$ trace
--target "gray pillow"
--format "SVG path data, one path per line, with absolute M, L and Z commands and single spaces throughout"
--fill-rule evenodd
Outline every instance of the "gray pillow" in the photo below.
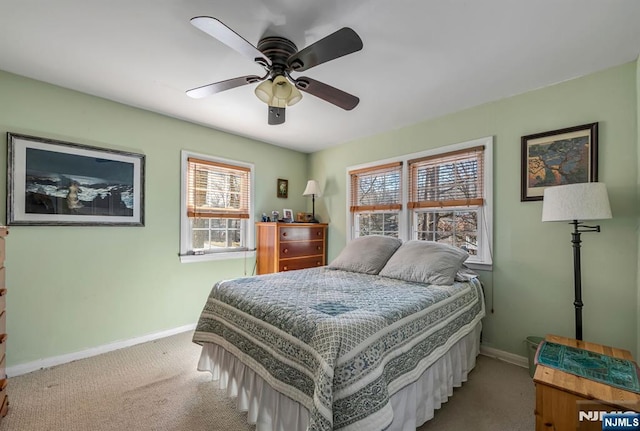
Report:
M 370 235 L 356 238 L 350 241 L 341 252 L 328 266 L 330 268 L 375 275 L 379 273 L 389 259 L 400 246 L 402 241 L 394 237 L 378 235 Z
M 455 275 L 469 255 L 466 251 L 449 245 L 430 241 L 412 240 L 403 244 L 394 254 L 380 272 L 379 275 L 408 281 L 439 285 L 453 285 Z

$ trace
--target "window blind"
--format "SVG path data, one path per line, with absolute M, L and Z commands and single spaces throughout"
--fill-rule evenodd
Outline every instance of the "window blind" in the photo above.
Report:
M 484 201 L 483 191 L 484 167 L 484 146 L 479 146 L 462 150 L 415 159 L 408 161 L 409 173 L 409 208 L 447 207 L 460 206 L 476 206 L 483 205 Z
M 385 210 L 398 210 L 402 208 L 402 162 L 396 162 L 377 166 L 350 171 L 351 185 L 350 208 L 350 212 Z
M 226 164 L 193 158 L 187 158 L 187 216 L 191 218 L 228 218 L 249 219 L 250 181 L 250 169 L 245 167 Z

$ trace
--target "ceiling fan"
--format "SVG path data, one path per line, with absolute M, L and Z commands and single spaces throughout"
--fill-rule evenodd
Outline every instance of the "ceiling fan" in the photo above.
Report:
M 200 98 L 241 86 L 260 82 L 255 91 L 257 97 L 268 105 L 268 123 L 272 125 L 281 124 L 285 122 L 285 108 L 298 102 L 302 97 L 301 90 L 346 110 L 354 109 L 359 102 L 359 98 L 336 88 L 305 76 L 295 78 L 291 76 L 291 72 L 302 72 L 321 64 L 360 50 L 363 46 L 362 41 L 355 31 L 347 27 L 341 29 L 299 51 L 294 43 L 283 37 L 272 36 L 262 38 L 256 47 L 243 38 L 216 18 L 205 16 L 198 16 L 189 20 L 194 26 L 247 57 L 264 68 L 266 72 L 264 76 L 251 75 L 243 76 L 206 85 L 188 90 L 187 95 L 193 98 Z

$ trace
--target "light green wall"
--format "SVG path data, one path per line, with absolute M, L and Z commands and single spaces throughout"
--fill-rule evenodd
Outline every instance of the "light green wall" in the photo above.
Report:
M 179 258 L 180 149 L 255 163 L 256 193 L 256 214 L 286 207 L 301 212 L 308 203 L 301 195 L 306 182 L 307 155 L 202 127 L 0 71 L 0 141 L 5 149 L 0 152 L 0 165 L 6 165 L 6 131 L 146 154 L 145 227 L 44 227 L 12 226 L 7 241 L 7 320 L 8 333 L 7 366 L 13 366 L 194 323 L 213 284 L 218 280 L 253 273 L 254 259 L 181 264 Z M 289 199 L 276 199 L 276 178 L 289 179 Z M 6 190 L 6 178 L 0 178 L 0 189 Z
M 573 270 L 570 227 L 567 223 L 541 223 L 541 202 L 520 202 L 520 136 L 599 121 L 599 179 L 607 184 L 614 218 L 600 222 L 603 232 L 584 234 L 582 244 L 584 319 L 584 337 L 591 341 L 613 345 L 635 352 L 638 342 L 638 284 L 637 279 L 638 245 L 635 240 L 638 215 L 638 135 L 636 129 L 638 105 L 636 94 L 636 62 L 598 73 L 386 133 L 362 139 L 312 154 L 310 158 L 311 173 L 321 184 L 325 194 L 316 202 L 316 209 L 323 221 L 329 221 L 329 258 L 334 258 L 346 242 L 346 167 L 482 137 L 494 135 L 494 272 L 482 272 L 481 277 L 486 284 L 488 304 L 494 303 L 495 311 L 484 320 L 483 341 L 487 346 L 526 356 L 525 336 L 551 333 L 574 336 Z
M 638 238 L 637 232 L 640 185 L 640 135 L 636 126 L 640 118 L 636 89 L 640 84 L 636 62 L 373 137 L 362 139 L 309 155 L 213 130 L 0 71 L 0 141 L 6 146 L 5 133 L 9 131 L 146 154 L 146 226 L 141 228 L 107 227 L 11 227 L 7 243 L 8 333 L 7 365 L 12 366 L 194 323 L 214 281 L 253 272 L 254 259 L 184 264 L 178 263 L 180 150 L 184 149 L 250 162 L 256 165 L 256 213 L 285 208 L 310 210 L 308 199 L 300 196 L 308 178 L 319 179 L 324 195 L 316 201 L 316 210 L 322 221 L 329 221 L 329 258 L 334 258 L 346 242 L 346 167 L 490 135 L 494 136 L 494 271 L 480 274 L 487 287 L 488 303 L 494 302 L 495 312 L 485 318 L 483 338 L 485 345 L 523 355 L 527 353 L 521 341 L 528 335 L 573 334 L 573 291 L 570 231 L 568 224 L 540 222 L 541 202 L 520 202 L 520 136 L 595 121 L 600 123 L 599 179 L 608 185 L 614 219 L 600 222 L 603 232 L 584 234 L 582 243 L 585 339 L 640 352 L 640 283 L 638 279 Z M 289 200 L 275 198 L 276 178 L 289 178 Z M 0 164 L 6 165 L 6 151 L 0 151 Z M 7 189 L 2 177 L 0 188 Z

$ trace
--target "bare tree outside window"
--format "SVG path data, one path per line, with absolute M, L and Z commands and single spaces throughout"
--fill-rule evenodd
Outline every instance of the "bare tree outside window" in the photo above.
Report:
M 401 208 L 402 180 L 402 164 L 395 164 L 387 165 L 351 172 L 351 184 L 352 188 L 351 207 L 358 236 L 376 235 L 399 236 L 399 228 L 398 215 Z

